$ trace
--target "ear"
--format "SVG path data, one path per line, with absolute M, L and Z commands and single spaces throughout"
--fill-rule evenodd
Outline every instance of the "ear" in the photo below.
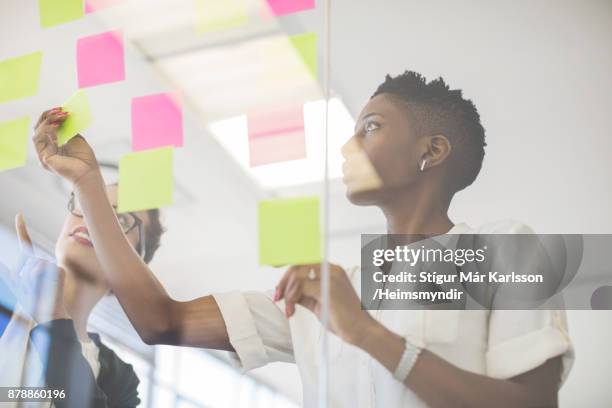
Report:
M 449 157 L 452 147 L 448 138 L 443 135 L 433 135 L 425 138 L 425 151 L 420 160 L 419 165 L 420 167 L 424 159 L 426 161 L 424 170 L 440 165 Z

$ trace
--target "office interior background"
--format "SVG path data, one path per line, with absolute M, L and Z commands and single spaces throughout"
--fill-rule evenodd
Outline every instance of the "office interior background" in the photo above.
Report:
M 359 264 L 361 233 L 385 232 L 384 218 L 376 209 L 352 206 L 345 198 L 341 177 L 340 147 L 351 136 L 357 115 L 385 75 L 413 69 L 431 79 L 441 76 L 475 102 L 488 135 L 484 167 L 475 184 L 457 195 L 450 213 L 452 220 L 475 226 L 500 219 L 520 220 L 540 233 L 612 233 L 612 2 L 606 0 L 485 1 L 331 0 L 327 17 L 325 0 L 317 0 L 316 8 L 277 17 L 263 0 L 247 0 L 248 20 L 242 25 L 198 33 L 194 0 L 128 0 L 54 28 L 41 28 L 36 0 L 0 0 L 0 60 L 42 49 L 44 56 L 38 95 L 0 105 L 0 121 L 28 115 L 35 120 L 42 111 L 62 103 L 76 90 L 74 55 L 77 38 L 120 28 L 124 37 L 126 81 L 87 89 L 95 122 L 85 133 L 101 163 L 116 164 L 130 149 L 130 100 L 137 96 L 166 92 L 178 94 L 183 111 L 184 147 L 175 149 L 174 204 L 161 210 L 167 230 L 151 267 L 173 297 L 183 300 L 221 291 L 273 288 L 284 271 L 258 265 L 257 202 L 268 198 L 323 195 L 328 185 L 329 259 L 344 266 Z M 189 348 L 153 347 L 141 343 L 114 297 L 107 297 L 96 309 L 90 324 L 126 360 L 134 365 L 141 379 L 142 407 L 288 407 L 301 405 L 301 387 L 296 367 L 280 362 L 242 375 L 230 366 L 225 354 Z M 22 211 L 40 252 L 52 256 L 54 243 L 66 213 L 69 186 L 40 168 L 31 145 L 26 167 L 0 173 L 0 242 L 2 261 L 10 265 L 18 253 L 13 230 L 14 214 Z M 612 401 L 611 372 L 612 312 L 601 311 L 568 311 L 570 333 L 576 347 L 576 363 L 560 394 L 561 407 L 605 407 Z M 303 106 L 307 158 L 251 167 L 245 112 L 260 107 Z M 307 68 L 288 37 L 315 32 L 317 48 L 316 76 Z M 326 94 L 330 96 L 328 133 L 324 121 Z M 324 142 L 328 142 L 329 173 L 325 180 Z M 111 179 L 116 176 L 111 168 L 104 173 Z

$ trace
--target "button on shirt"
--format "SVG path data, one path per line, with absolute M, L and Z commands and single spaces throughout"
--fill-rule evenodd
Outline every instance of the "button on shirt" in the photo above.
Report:
M 562 380 L 566 378 L 573 362 L 573 350 L 568 333 L 565 311 L 532 310 L 375 310 L 371 314 L 387 328 L 417 345 L 425 348 L 461 369 L 499 379 L 507 379 L 534 369 L 553 357 L 562 356 L 563 365 Z M 320 343 L 323 329 L 317 317 L 307 309 L 299 307 L 289 320 L 284 315 L 284 302 L 273 303 L 273 292 L 260 292 L 251 291 L 213 294 L 225 321 L 230 341 L 236 352 L 229 353 L 234 364 L 245 371 L 276 361 L 293 362 L 297 364 L 302 382 L 304 407 L 317 407 L 318 370 Z M 394 379 L 389 371 L 364 351 L 343 341 L 330 331 L 328 341 L 329 349 L 330 407 L 427 407 L 418 396 L 402 383 Z M 448 234 L 473 233 L 533 233 L 526 226 L 511 222 L 499 222 L 475 230 L 464 224 L 457 224 Z M 357 293 L 361 293 L 359 267 L 346 270 Z

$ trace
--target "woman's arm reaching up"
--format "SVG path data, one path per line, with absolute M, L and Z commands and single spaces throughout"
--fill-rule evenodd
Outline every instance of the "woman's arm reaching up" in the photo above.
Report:
M 37 124 L 33 138 L 38 157 L 43 167 L 59 175 L 72 183 L 83 212 L 86 224 L 98 258 L 109 284 L 141 338 L 149 344 L 160 344 L 185 345 L 228 350 L 232 350 L 223 318 L 214 298 L 208 295 L 185 303 L 173 300 L 130 244 L 123 233 L 113 209 L 106 196 L 105 185 L 94 152 L 82 136 L 78 135 L 59 148 L 57 141 L 57 130 L 68 115 L 58 107 L 42 114 Z

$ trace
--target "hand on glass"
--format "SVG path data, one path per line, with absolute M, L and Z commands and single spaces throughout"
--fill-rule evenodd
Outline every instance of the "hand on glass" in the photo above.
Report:
M 40 323 L 54 319 L 69 318 L 63 303 L 64 270 L 51 262 L 35 257 L 31 239 L 21 215 L 17 215 L 15 222 L 16 230 L 21 248 L 20 258 L 16 267 L 10 272 L 9 285 L 23 311 L 33 320 Z
M 61 125 L 68 117 L 68 112 L 63 112 L 60 107 L 43 112 L 38 121 L 34 133 L 33 140 L 40 163 L 44 168 L 53 172 L 61 176 L 75 184 L 84 176 L 94 170 L 98 170 L 98 164 L 94 153 L 89 145 L 81 135 L 75 136 L 62 146 L 58 146 L 58 130 Z
M 362 309 L 360 300 L 351 283 L 345 271 L 339 266 L 330 263 L 329 268 L 330 281 L 329 294 L 329 324 L 330 330 L 345 341 L 352 344 L 357 345 L 369 328 L 376 323 L 372 316 L 366 310 Z M 288 318 L 293 315 L 297 304 L 302 305 L 321 318 L 321 264 L 312 264 L 314 265 L 293 266 L 288 269 L 277 286 L 274 301 L 285 299 L 285 313 Z

